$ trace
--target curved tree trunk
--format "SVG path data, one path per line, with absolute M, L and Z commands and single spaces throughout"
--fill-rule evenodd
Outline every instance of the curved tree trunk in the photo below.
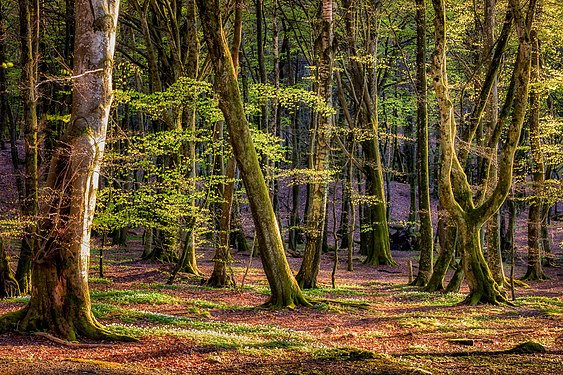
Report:
M 33 257 L 31 300 L 25 309 L 0 317 L 0 330 L 8 328 L 24 331 L 45 331 L 68 340 L 75 340 L 80 337 L 99 339 L 116 339 L 123 338 L 106 331 L 92 316 L 89 290 L 87 281 L 90 256 L 90 232 L 95 205 L 100 163 L 104 149 L 107 125 L 112 98 L 111 78 L 119 0 L 75 0 L 76 37 L 74 56 L 74 82 L 71 120 L 66 133 L 57 146 L 52 159 L 47 182 L 47 186 L 51 191 L 40 227 L 41 237 L 45 239 L 40 244 Z
M 432 64 L 432 80 L 440 110 L 440 138 L 442 153 L 441 157 L 440 194 L 440 202 L 458 225 L 458 236 L 463 255 L 463 266 L 470 293 L 466 301 L 471 304 L 484 303 L 497 303 L 507 301 L 492 275 L 483 255 L 479 232 L 484 222 L 496 213 L 508 195 L 512 181 L 512 170 L 514 158 L 526 112 L 530 77 L 531 53 L 530 32 L 535 13 L 536 0 L 529 0 L 527 14 L 524 14 L 519 0 L 511 0 L 503 32 L 507 31 L 513 21 L 516 27 L 519 39 L 518 51 L 514 65 L 510 85 L 499 121 L 495 128 L 499 130 L 508 122 L 498 169 L 498 181 L 496 185 L 484 199 L 475 200 L 462 164 L 467 158 L 467 149 L 456 150 L 455 143 L 457 132 L 452 102 L 449 91 L 446 64 L 446 13 L 445 0 L 433 0 L 435 15 L 435 48 Z M 492 88 L 492 82 L 498 73 L 498 67 L 495 62 L 496 57 L 502 55 L 504 43 L 499 43 L 493 60 L 490 65 L 486 83 L 483 87 L 472 118 L 470 135 L 464 138 L 470 145 L 476 129 L 480 122 Z M 499 138 L 493 135 L 491 147 L 498 147 Z M 510 121 L 506 120 L 510 112 Z M 491 181 L 484 181 L 485 185 Z
M 201 22 L 214 69 L 220 108 L 224 116 L 231 136 L 229 137 L 235 158 L 238 164 L 248 196 L 259 246 L 261 259 L 271 290 L 271 297 L 265 305 L 283 307 L 293 307 L 297 305 L 309 305 L 295 279 L 285 256 L 283 243 L 264 178 L 252 139 L 243 106 L 233 63 L 222 26 L 222 21 L 218 10 L 221 9 L 218 1 L 197 0 Z

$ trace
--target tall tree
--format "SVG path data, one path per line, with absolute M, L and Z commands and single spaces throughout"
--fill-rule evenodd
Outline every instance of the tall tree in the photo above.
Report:
M 456 150 L 455 143 L 457 128 L 448 82 L 446 63 L 447 40 L 446 35 L 446 11 L 445 0 L 433 0 L 435 15 L 434 23 L 435 47 L 432 64 L 432 79 L 440 111 L 441 173 L 439 182 L 440 186 L 440 201 L 457 225 L 458 237 L 462 249 L 463 265 L 470 292 L 466 300 L 468 304 L 487 303 L 496 304 L 507 300 L 492 275 L 483 254 L 480 233 L 481 227 L 500 207 L 508 195 L 512 180 L 512 170 L 514 158 L 526 112 L 530 75 L 532 47 L 530 39 L 530 31 L 535 14 L 536 0 L 530 0 L 525 15 L 520 0 L 510 0 L 505 24 L 514 22 L 518 37 L 518 50 L 513 68 L 510 85 L 499 121 L 495 128 L 498 132 L 505 129 L 506 137 L 502 150 L 498 171 L 498 182 L 489 195 L 474 198 L 468 179 L 460 160 L 465 160 L 463 149 Z M 470 144 L 481 119 L 492 86 L 492 82 L 498 72 L 494 57 L 489 67 L 486 81 L 479 95 L 479 101 L 474 111 L 468 134 L 464 141 Z M 500 137 L 492 136 L 490 147 L 497 145 Z M 498 44 L 494 54 L 502 54 L 502 43 Z
M 21 57 L 22 75 L 22 96 L 24 116 L 23 115 L 25 152 L 25 192 L 21 204 L 23 213 L 31 223 L 27 228 L 22 243 L 16 276 L 22 293 L 29 293 L 30 289 L 32 254 L 37 246 L 37 230 L 36 223 L 38 212 L 38 131 L 37 108 L 37 92 L 38 70 L 40 8 L 40 0 L 21 0 L 19 4 Z
M 315 172 L 315 181 L 309 185 L 307 210 L 305 220 L 305 235 L 306 241 L 302 264 L 296 277 L 300 286 L 304 288 L 315 288 L 319 271 L 323 237 L 325 226 L 328 189 L 328 171 L 330 152 L 330 136 L 332 124 L 332 114 L 317 113 L 315 117 L 315 121 L 310 151 L 311 155 L 310 166 Z M 332 72 L 333 64 L 333 5 L 332 0 L 322 0 L 321 7 L 321 31 L 317 42 L 318 62 L 316 78 L 317 94 L 321 101 L 330 105 L 331 101 Z
M 285 256 L 283 243 L 268 191 L 251 136 L 250 131 L 242 103 L 236 72 L 222 25 L 221 8 L 219 0 L 208 1 L 204 0 L 197 0 L 201 23 L 215 74 L 217 93 L 219 97 L 219 106 L 222 112 L 229 130 L 229 138 L 248 196 L 254 223 L 263 266 L 271 289 L 271 296 L 266 304 L 270 306 L 291 307 L 298 305 L 309 305 L 294 277 Z
M 100 162 L 104 151 L 106 132 L 112 97 L 112 73 L 119 0 L 75 0 L 76 33 L 75 38 L 73 76 L 73 95 L 71 119 L 65 134 L 58 143 L 53 155 L 47 180 L 47 187 L 50 192 L 40 224 L 41 241 L 33 255 L 31 300 L 24 309 L 0 317 L 0 330 L 15 329 L 22 331 L 45 331 L 68 340 L 75 340 L 80 337 L 99 339 L 116 339 L 123 338 L 106 330 L 97 322 L 92 313 L 87 279 L 90 256 L 90 232 L 96 200 Z
M 395 265 L 391 255 L 387 215 L 387 205 L 384 188 L 383 167 L 381 159 L 378 108 L 379 83 L 381 72 L 377 70 L 378 46 L 378 24 L 381 2 L 375 1 L 369 1 L 367 7 L 347 0 L 343 2 L 345 19 L 348 65 L 344 68 L 349 71 L 350 78 L 349 87 L 350 104 L 341 107 L 355 107 L 355 116 L 354 121 L 365 135 L 361 137 L 360 145 L 364 156 L 365 162 L 362 169 L 365 175 L 365 191 L 369 198 L 367 203 L 363 205 L 361 226 L 368 228 L 362 230 L 361 245 L 366 251 L 366 264 L 375 265 Z M 358 34 L 363 37 L 362 44 L 358 42 Z M 367 19 L 371 22 L 359 22 L 363 18 Z
M 536 30 L 533 30 L 531 37 L 533 45 L 532 60 L 532 80 L 535 84 L 530 93 L 530 111 L 528 123 L 529 123 L 530 141 L 530 151 L 532 162 L 532 186 L 531 190 L 532 194 L 528 214 L 528 251 L 527 270 L 523 280 L 543 280 L 547 278 L 542 268 L 541 255 L 541 232 L 542 212 L 545 177 L 545 165 L 543 156 L 541 140 L 540 123 L 541 88 L 539 84 L 540 80 L 540 53 L 539 48 L 540 44 Z
M 429 281 L 433 271 L 433 235 L 430 198 L 428 151 L 429 147 L 428 142 L 428 122 L 427 99 L 426 66 L 426 4 L 425 0 L 416 0 L 416 17 L 417 39 L 416 65 L 417 69 L 416 86 L 417 108 L 417 154 L 418 188 L 419 197 L 418 202 L 418 206 L 420 221 L 420 247 L 421 251 L 419 265 L 419 271 L 417 276 L 413 283 L 414 285 L 425 286 Z
M 213 259 L 214 263 L 212 274 L 207 281 L 207 285 L 218 287 L 229 286 L 234 282 L 227 274 L 228 264 L 233 261 L 230 252 L 230 235 L 232 211 L 234 197 L 236 165 L 235 159 L 231 156 L 226 163 L 226 180 L 222 189 L 223 201 L 221 204 L 221 210 L 219 222 L 219 240 L 217 246 L 215 255 Z M 243 0 L 236 0 L 234 5 L 235 9 L 234 28 L 231 54 L 234 69 L 238 74 L 239 62 L 239 54 L 242 37 L 242 22 Z

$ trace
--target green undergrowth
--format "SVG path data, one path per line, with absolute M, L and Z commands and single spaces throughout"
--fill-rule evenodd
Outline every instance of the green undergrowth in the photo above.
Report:
M 551 297 L 532 296 L 528 297 L 524 297 L 518 298 L 513 302 L 515 306 L 522 308 L 528 307 L 537 309 L 546 315 L 559 317 L 563 316 L 563 300 L 560 298 Z
M 398 294 L 397 298 L 402 304 L 411 302 L 422 306 L 453 306 L 463 301 L 466 297 L 466 295 L 457 293 L 450 293 L 446 294 L 440 293 L 434 293 L 424 292 L 416 290 L 403 290 Z
M 102 301 L 110 303 L 123 304 L 150 304 L 154 305 L 173 304 L 177 304 L 182 303 L 182 300 L 178 298 L 168 294 L 153 291 L 137 290 L 111 290 L 107 291 L 91 290 L 91 296 L 92 300 Z
M 231 349 L 241 349 L 246 347 L 255 348 L 291 348 L 300 347 L 314 340 L 308 335 L 292 330 L 269 325 L 256 325 L 209 321 L 196 318 L 138 310 L 126 308 L 109 304 L 103 304 L 95 303 L 93 307 L 94 316 L 101 319 L 116 319 L 121 322 L 108 325 L 112 332 L 140 338 L 148 336 L 163 336 L 170 335 L 192 339 L 196 344 Z

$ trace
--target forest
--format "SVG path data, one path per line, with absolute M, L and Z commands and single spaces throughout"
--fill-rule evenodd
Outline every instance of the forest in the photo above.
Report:
M 563 374 L 563 79 L 563 2 L 555 0 L 238 0 L 0 0 L 0 374 L 479 374 Z

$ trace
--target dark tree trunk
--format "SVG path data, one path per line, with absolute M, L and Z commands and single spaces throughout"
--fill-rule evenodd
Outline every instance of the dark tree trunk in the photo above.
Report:
M 33 224 L 27 226 L 23 237 L 16 275 L 22 293 L 29 293 L 31 285 L 31 267 L 32 255 L 37 245 L 37 229 L 36 225 L 38 213 L 38 149 L 37 94 L 39 39 L 39 24 L 40 4 L 38 0 L 21 0 L 19 4 L 21 48 L 22 79 L 23 85 L 22 96 L 24 116 L 23 114 L 25 153 L 25 189 L 24 198 L 21 203 L 23 215 Z
M 16 296 L 20 294 L 18 283 L 13 274 L 9 264 L 9 260 L 10 260 L 7 248 L 4 239 L 0 236 L 0 299 L 8 297 L 12 297 Z
M 328 186 L 328 176 L 326 176 L 329 164 L 331 128 L 333 120 L 331 114 L 317 113 L 313 136 L 311 140 L 311 156 L 312 162 L 310 166 L 316 173 L 316 181 L 309 185 L 308 203 L 305 221 L 305 235 L 306 241 L 302 264 L 296 278 L 301 288 L 316 288 L 317 276 L 320 269 L 320 259 L 325 235 Z M 317 73 L 317 95 L 324 103 L 331 104 L 332 71 L 333 63 L 333 19 L 332 0 L 322 0 L 322 27 L 317 47 L 319 59 Z
M 540 87 L 534 87 L 530 94 L 530 113 L 529 117 L 530 139 L 530 150 L 532 162 L 532 183 L 530 205 L 528 213 L 528 253 L 527 270 L 523 280 L 543 280 L 547 278 L 542 268 L 541 255 L 541 230 L 543 199 L 542 197 L 545 180 L 545 168 L 542 149 L 540 127 Z M 533 52 L 532 55 L 532 81 L 539 84 L 540 70 L 540 62 L 539 41 L 535 29 L 532 33 Z
M 416 82 L 417 104 L 417 156 L 418 188 L 419 198 L 418 211 L 420 219 L 420 251 L 419 272 L 412 285 L 424 286 L 428 283 L 433 273 L 433 233 L 431 212 L 429 179 L 428 142 L 428 122 L 427 99 L 426 68 L 426 61 L 425 57 L 426 45 L 426 20 L 425 15 L 426 9 L 425 0 L 416 0 L 417 48 L 417 78 Z

